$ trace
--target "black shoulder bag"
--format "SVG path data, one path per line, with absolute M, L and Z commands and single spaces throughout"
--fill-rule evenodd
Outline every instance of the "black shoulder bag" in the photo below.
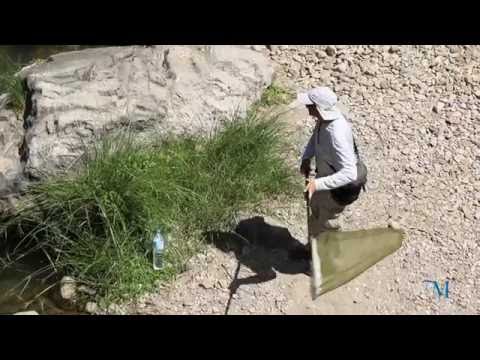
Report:
M 357 157 L 357 179 L 354 181 L 339 188 L 331 190 L 332 197 L 337 203 L 343 206 L 346 206 L 351 204 L 357 200 L 359 196 L 362 189 L 365 191 L 365 186 L 367 182 L 367 168 L 361 159 L 359 155 L 358 149 L 354 138 L 353 140 L 354 146 L 354 150 Z M 336 172 L 332 165 L 329 166 Z

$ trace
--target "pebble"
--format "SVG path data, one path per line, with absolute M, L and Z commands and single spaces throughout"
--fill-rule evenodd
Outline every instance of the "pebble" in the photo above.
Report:
M 96 294 L 96 290 L 91 288 L 84 285 L 80 285 L 78 288 L 78 292 L 80 292 L 88 295 L 93 296 Z
M 347 71 L 348 67 L 349 66 L 345 63 L 341 63 L 334 69 L 340 73 L 345 73 Z
M 444 104 L 442 102 L 438 102 L 437 104 L 433 106 L 432 110 L 433 112 L 438 114 L 439 113 L 442 111 Z
M 388 52 L 392 54 L 399 53 L 401 50 L 400 46 L 391 46 L 388 51 Z
M 94 314 L 98 311 L 98 305 L 94 302 L 87 302 L 85 306 L 85 310 L 87 313 Z
M 328 56 L 326 52 L 322 50 L 315 50 L 315 54 L 318 59 L 323 59 Z
M 336 51 L 335 47 L 331 46 L 327 46 L 326 50 L 325 50 L 327 55 L 330 56 L 335 56 L 336 52 Z
M 66 276 L 65 276 L 61 279 L 60 284 L 60 291 L 61 297 L 65 300 L 72 300 L 75 298 L 77 289 L 75 280 L 73 278 Z

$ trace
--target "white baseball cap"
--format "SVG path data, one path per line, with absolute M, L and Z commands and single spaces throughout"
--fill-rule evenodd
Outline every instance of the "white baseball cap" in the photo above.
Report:
M 334 92 L 330 88 L 326 87 L 317 87 L 305 93 L 298 94 L 297 99 L 300 102 L 305 105 L 315 105 L 320 114 L 324 120 L 329 121 L 334 120 L 339 118 L 343 115 L 337 107 L 338 99 Z

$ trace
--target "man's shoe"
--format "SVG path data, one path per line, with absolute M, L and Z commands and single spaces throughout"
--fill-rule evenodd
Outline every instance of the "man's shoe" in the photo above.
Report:
M 328 220 L 324 225 L 325 230 L 332 231 L 340 231 L 342 227 L 340 221 L 336 219 L 337 220 Z

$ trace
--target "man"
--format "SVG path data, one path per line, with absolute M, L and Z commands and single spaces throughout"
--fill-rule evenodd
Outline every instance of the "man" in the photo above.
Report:
M 302 174 L 308 177 L 311 170 L 310 164 L 311 158 L 315 156 L 316 166 L 316 178 L 309 179 L 306 189 L 310 200 L 311 215 L 308 221 L 310 236 L 316 238 L 321 232 L 329 230 L 339 230 L 340 226 L 334 222 L 344 210 L 346 206 L 352 203 L 357 199 L 361 189 L 366 181 L 366 168 L 359 160 L 352 132 L 351 126 L 337 107 L 337 97 L 328 87 L 318 87 L 299 95 L 298 100 L 307 107 L 310 116 L 316 119 L 316 127 L 303 153 L 300 169 Z M 292 253 L 292 257 L 310 258 L 309 247 L 298 249 Z

